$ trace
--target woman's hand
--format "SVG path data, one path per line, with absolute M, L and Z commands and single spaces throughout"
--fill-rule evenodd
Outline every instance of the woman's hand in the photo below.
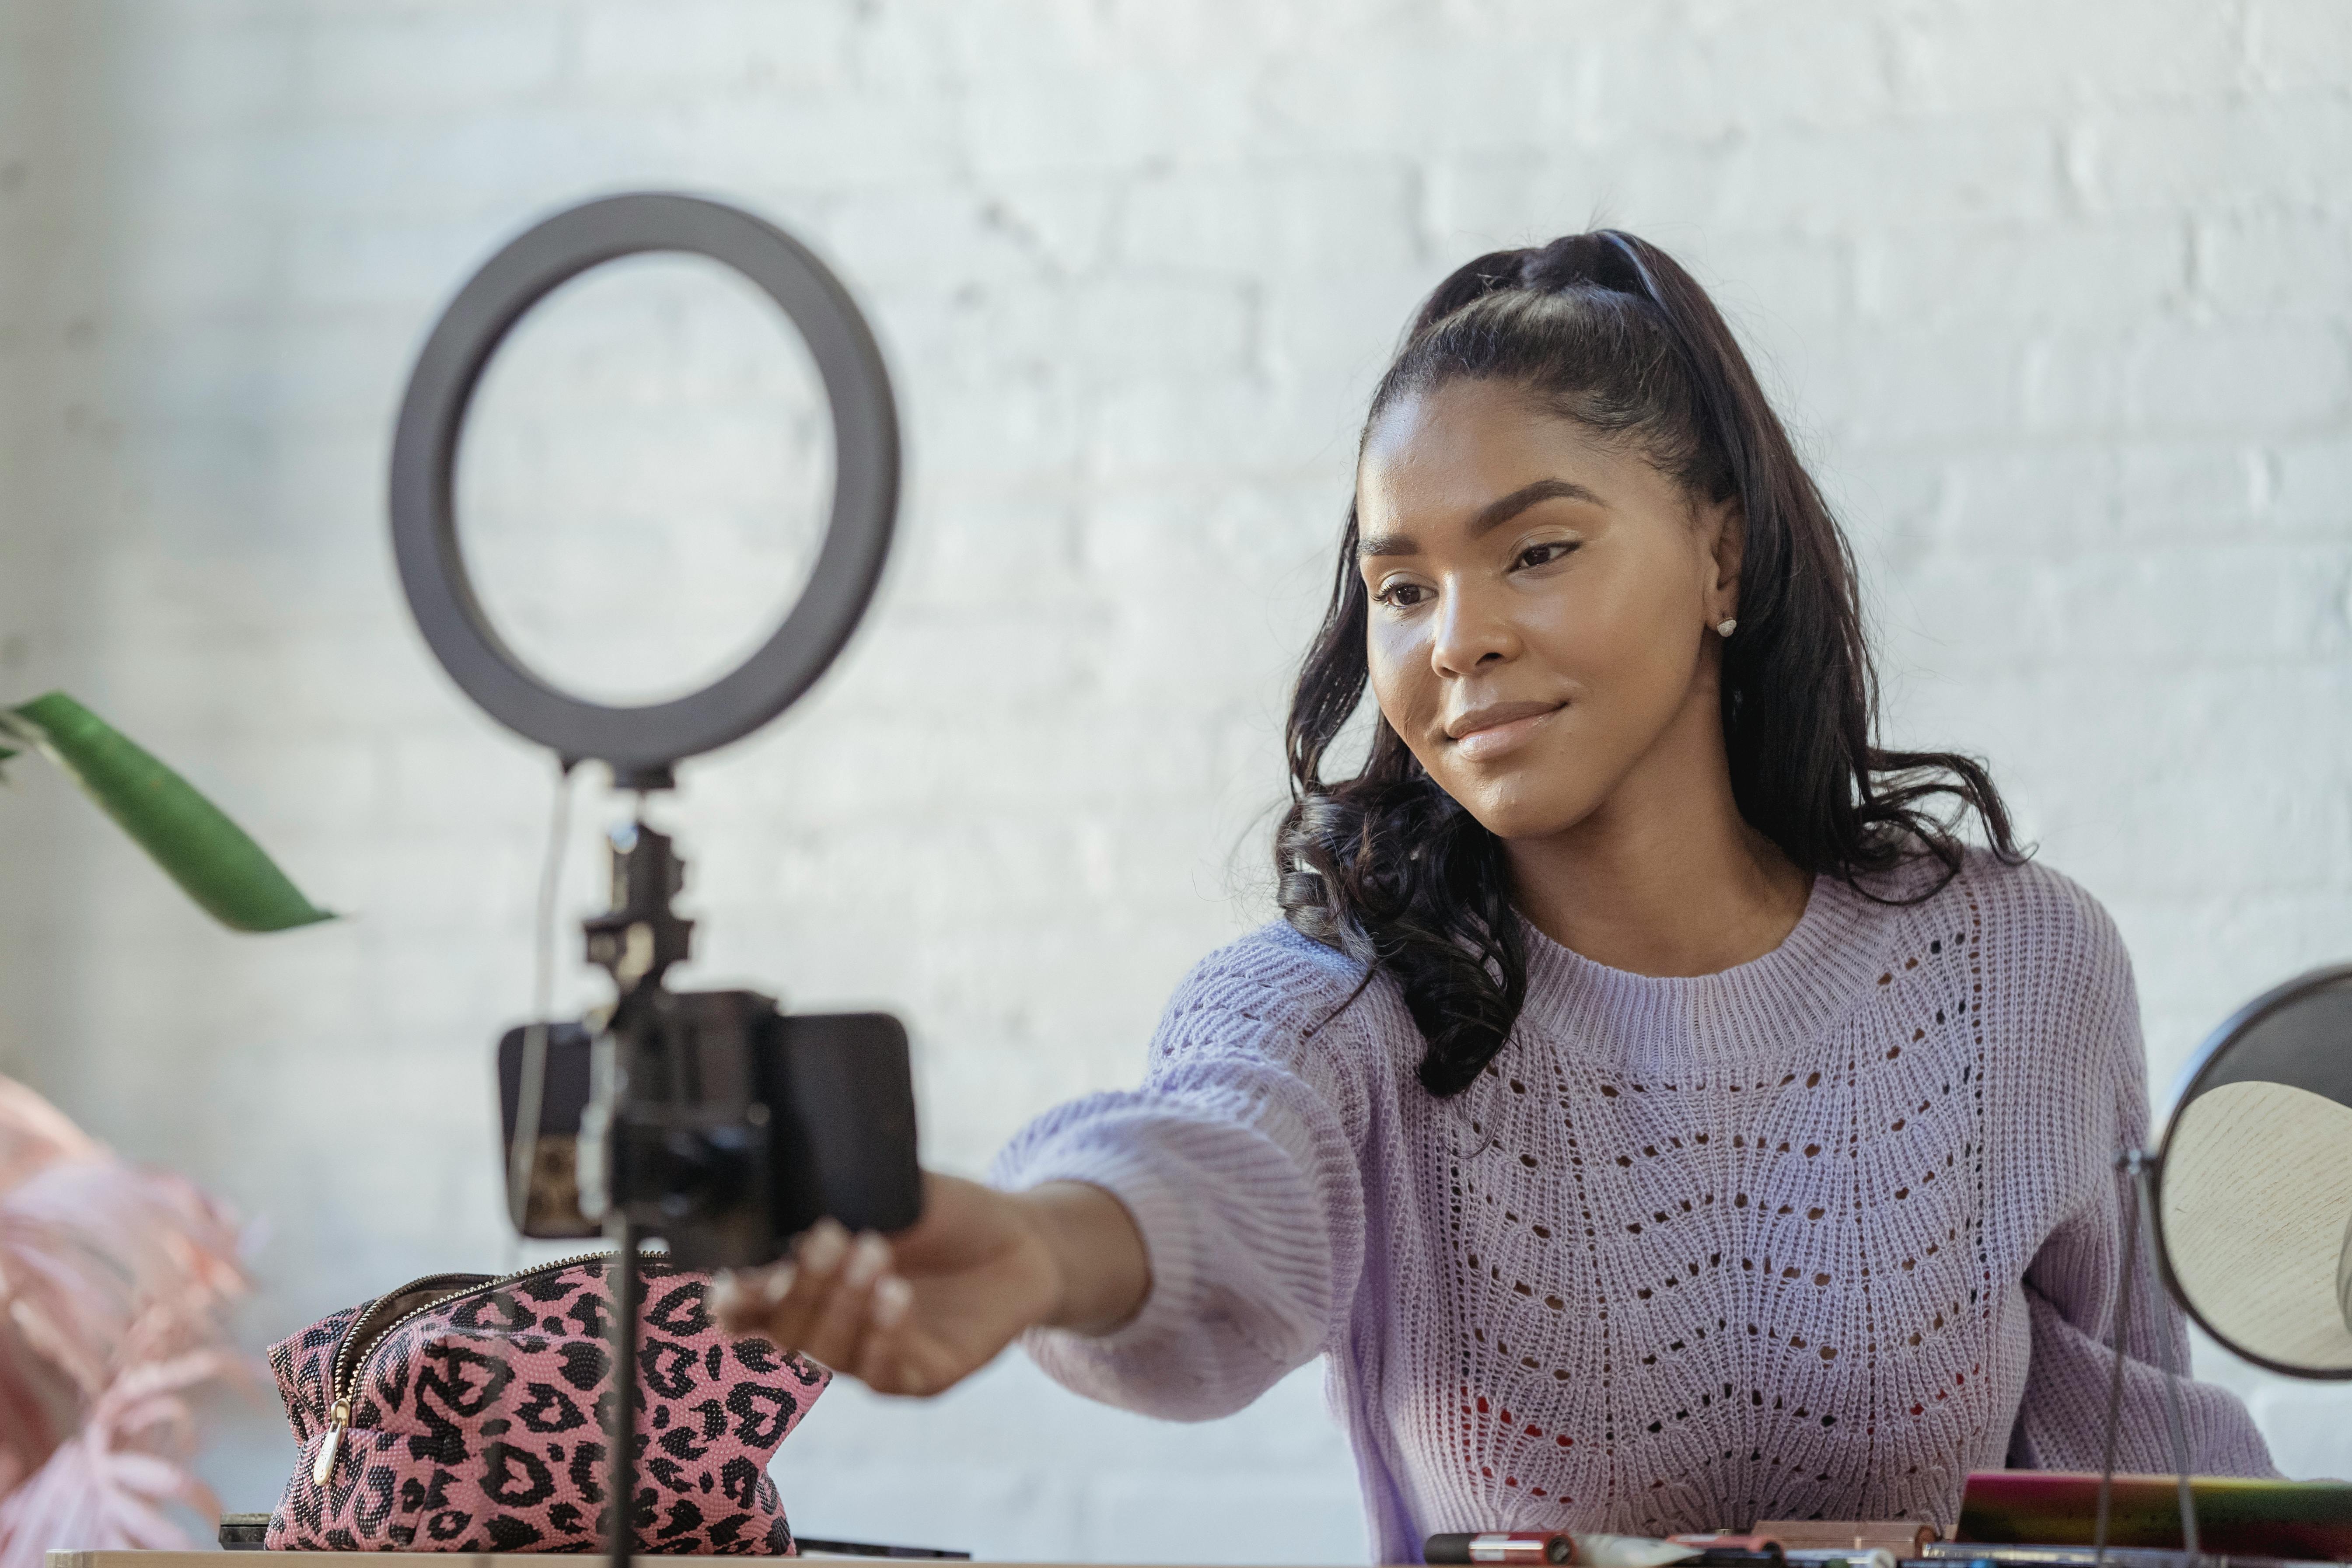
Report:
M 1024 1330 L 1040 1324 L 1104 1333 L 1133 1315 L 1150 1291 L 1150 1275 L 1143 1243 L 1123 1205 L 1099 1187 L 1059 1182 L 1016 1194 L 926 1173 L 924 1213 L 916 1225 L 887 1240 L 872 1233 L 854 1239 L 835 1222 L 824 1219 L 800 1238 L 790 1261 L 722 1276 L 711 1294 L 712 1313 L 729 1333 L 759 1335 L 889 1394 L 936 1394 L 984 1365 Z

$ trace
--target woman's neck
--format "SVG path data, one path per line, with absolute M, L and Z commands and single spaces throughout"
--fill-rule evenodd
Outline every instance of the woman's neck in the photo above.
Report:
M 1733 798 L 1716 706 L 1694 702 L 1601 805 L 1569 831 L 1547 838 L 1505 841 L 1518 909 L 1538 930 L 1570 950 L 1609 967 L 1654 977 L 1711 974 L 1762 956 L 1779 946 L 1803 916 L 1812 879 L 1741 817 Z

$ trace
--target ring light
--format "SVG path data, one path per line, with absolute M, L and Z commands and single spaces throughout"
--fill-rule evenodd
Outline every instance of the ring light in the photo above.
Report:
M 390 474 L 391 522 L 397 565 L 410 606 L 428 647 L 463 691 L 500 723 L 571 761 L 604 761 L 622 788 L 667 788 L 675 762 L 719 747 L 757 729 L 803 694 L 837 656 L 868 605 L 888 551 L 898 494 L 899 443 L 893 398 L 878 346 L 844 287 L 811 252 L 774 226 L 725 204 L 675 194 L 636 193 L 593 201 L 556 215 L 522 234 L 488 260 L 459 291 L 431 331 L 412 374 L 395 426 Z M 604 262 L 656 251 L 703 255 L 742 274 L 785 311 L 811 352 L 830 404 L 836 447 L 835 480 L 828 527 L 807 586 L 776 631 L 737 668 L 692 694 L 629 708 L 602 705 L 566 693 L 523 664 L 491 626 L 470 580 L 457 532 L 453 479 L 464 420 L 485 367 L 516 321 L 557 288 Z

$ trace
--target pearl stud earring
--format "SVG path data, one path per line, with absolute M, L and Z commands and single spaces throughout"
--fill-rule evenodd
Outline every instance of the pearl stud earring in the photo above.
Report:
M 1720 637 L 1727 639 L 1733 633 L 1737 626 L 1736 619 L 1727 617 L 1716 625 L 1714 628 Z

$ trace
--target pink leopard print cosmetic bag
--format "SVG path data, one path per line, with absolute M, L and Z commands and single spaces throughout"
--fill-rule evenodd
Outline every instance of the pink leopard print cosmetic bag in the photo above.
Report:
M 571 1258 L 502 1277 L 432 1275 L 370 1302 L 334 1314 L 273 1346 L 268 1356 L 302 1457 L 271 1520 L 265 1545 L 275 1550 L 583 1552 L 602 1547 L 609 1405 L 609 1258 Z M 709 1278 L 647 1258 L 642 1264 L 635 1529 L 639 1552 L 789 1556 L 796 1548 L 766 1465 L 830 1380 L 827 1371 L 758 1339 L 729 1340 L 703 1306 Z

